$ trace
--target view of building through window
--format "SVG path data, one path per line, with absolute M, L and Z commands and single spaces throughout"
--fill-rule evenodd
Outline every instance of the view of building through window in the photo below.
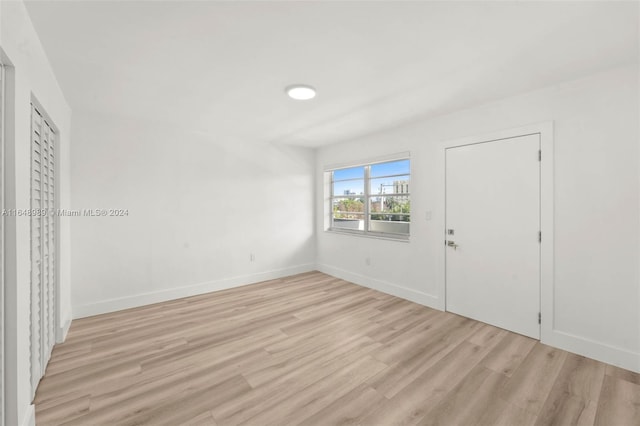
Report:
M 387 162 L 334 170 L 331 179 L 332 191 L 331 197 L 332 215 L 331 228 L 336 229 L 356 231 L 364 233 L 394 234 L 401 236 L 409 235 L 410 211 L 410 159 Z

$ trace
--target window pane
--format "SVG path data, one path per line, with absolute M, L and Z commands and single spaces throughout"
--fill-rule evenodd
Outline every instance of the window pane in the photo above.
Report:
M 333 185 L 333 193 L 334 197 L 343 196 L 364 195 L 364 179 L 358 179 L 356 180 L 350 180 L 334 182 Z
M 410 173 L 410 160 L 406 159 L 408 160 L 403 160 L 384 163 L 375 164 L 371 166 L 370 173 L 370 177 L 376 177 L 394 175 L 404 175 Z
M 410 201 L 408 196 L 382 197 L 370 197 L 370 210 L 369 231 L 396 234 L 409 235 L 410 231 Z
M 335 181 L 339 180 L 352 179 L 364 179 L 364 166 L 359 166 L 361 167 L 356 167 L 343 169 L 333 170 L 333 180 Z
M 333 227 L 336 228 L 358 230 L 364 230 L 364 200 L 361 198 L 355 198 L 340 198 L 332 200 L 332 219 Z
M 359 218 L 364 212 L 364 200 L 361 198 L 340 198 L 332 200 L 332 210 L 335 218 L 342 218 L 347 219 L 352 217 Z
M 344 217 L 345 215 L 338 214 L 334 214 L 333 223 L 333 228 L 348 229 L 364 231 L 364 214 L 358 214 L 352 213 L 348 215 L 350 217 Z M 342 217 L 335 217 L 340 216 Z
M 377 195 L 397 193 L 398 194 L 409 194 L 410 190 L 410 176 L 408 175 L 373 179 L 370 180 L 370 195 Z
M 410 211 L 410 200 L 408 196 L 374 196 L 370 198 L 369 203 L 371 219 L 374 220 L 409 221 Z
M 410 214 L 402 214 L 380 213 L 372 213 L 370 216 L 372 220 L 384 221 L 391 222 L 391 221 L 396 222 L 410 222 Z
M 406 221 L 401 220 L 397 220 L 400 216 L 396 215 L 389 216 L 393 220 L 386 220 L 374 219 L 373 216 L 381 217 L 383 215 L 372 215 L 372 216 L 369 222 L 369 231 L 386 233 L 401 234 L 409 235 L 410 231 L 410 224 L 408 216 L 402 216 Z

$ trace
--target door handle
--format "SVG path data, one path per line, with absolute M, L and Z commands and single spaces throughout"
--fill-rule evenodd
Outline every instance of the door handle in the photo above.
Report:
M 447 241 L 447 246 L 449 247 L 453 247 L 455 251 L 456 250 L 458 246 L 454 241 Z

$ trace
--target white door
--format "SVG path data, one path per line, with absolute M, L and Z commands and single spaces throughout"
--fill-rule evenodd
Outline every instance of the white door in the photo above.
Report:
M 535 134 L 451 148 L 446 149 L 446 310 L 534 338 L 540 339 L 539 313 L 540 309 L 540 164 L 539 160 L 540 134 Z

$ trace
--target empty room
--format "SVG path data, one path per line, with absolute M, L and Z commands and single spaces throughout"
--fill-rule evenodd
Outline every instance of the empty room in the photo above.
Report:
M 640 426 L 640 1 L 364 1 L 0 0 L 0 268 L 0 426 L 91 425 L 349 425 L 372 426 L 411 425 L 571 425 Z

